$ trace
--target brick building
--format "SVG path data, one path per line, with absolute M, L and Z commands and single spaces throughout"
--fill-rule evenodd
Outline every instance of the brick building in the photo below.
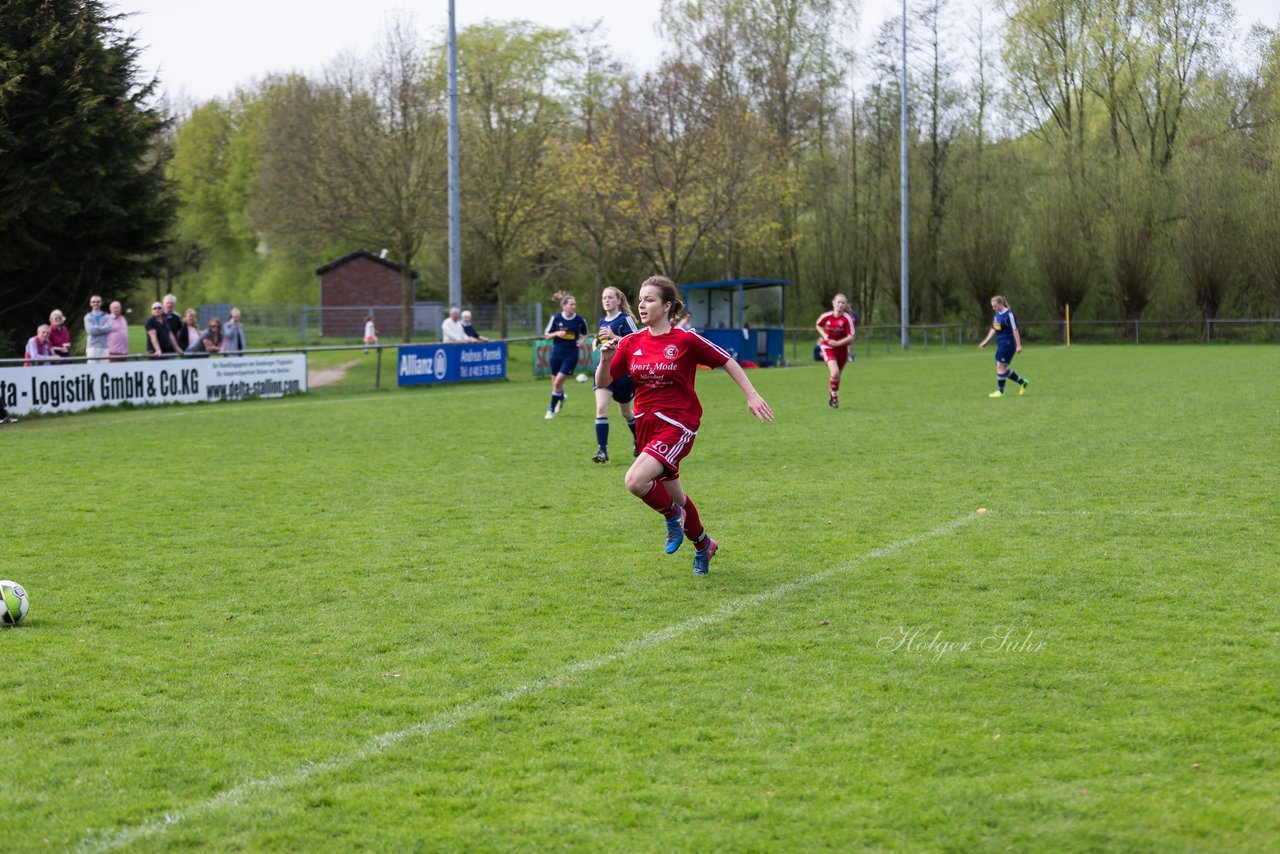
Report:
M 360 248 L 315 270 L 320 281 L 321 335 L 327 337 L 359 338 L 363 336 L 365 316 L 372 309 L 375 314 L 375 323 L 380 336 L 398 337 L 401 332 L 401 265 Z M 417 281 L 420 273 L 411 270 L 411 277 Z

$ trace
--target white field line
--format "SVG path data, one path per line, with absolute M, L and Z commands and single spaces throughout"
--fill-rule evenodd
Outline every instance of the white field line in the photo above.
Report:
M 1246 513 L 1138 509 L 1109 511 L 1074 510 L 996 509 L 988 511 L 989 515 L 1015 517 L 1058 517 L 1081 518 L 1115 517 L 1138 518 L 1143 517 L 1177 519 L 1247 519 L 1260 521 L 1279 518 L 1271 514 L 1267 515 Z
M 450 730 L 470 719 L 501 709 L 529 695 L 552 689 L 685 635 L 722 622 L 750 608 L 770 602 L 856 568 L 870 560 L 889 557 L 926 540 L 944 536 L 981 518 L 972 512 L 923 533 L 872 550 L 846 564 L 783 583 L 769 590 L 737 598 L 708 613 L 690 618 L 625 643 L 613 651 L 568 665 L 556 672 L 507 691 L 464 704 L 403 729 L 376 735 L 354 750 L 319 762 L 307 763 L 291 771 L 241 783 L 187 809 L 171 813 L 136 826 L 109 831 L 89 832 L 76 848 L 80 852 L 97 852 L 127 846 L 140 840 L 160 835 L 190 818 L 245 804 L 258 794 L 294 786 L 315 776 L 346 767 L 376 756 L 405 741 Z

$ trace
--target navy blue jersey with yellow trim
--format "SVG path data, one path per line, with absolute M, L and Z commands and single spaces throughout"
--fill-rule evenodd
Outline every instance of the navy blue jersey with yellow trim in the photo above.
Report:
M 598 329 L 608 328 L 615 336 L 621 338 L 638 331 L 638 328 L 630 315 L 620 312 L 616 317 L 611 320 L 603 316 L 599 320 L 598 325 Z
M 549 336 L 558 330 L 565 330 L 566 336 L 551 338 L 553 347 L 552 356 L 568 356 L 576 353 L 579 339 L 588 335 L 589 331 L 586 321 L 582 316 L 576 314 L 572 317 L 567 319 L 558 311 L 551 319 L 547 326 L 544 335 Z
M 997 342 L 1003 344 L 1014 344 L 1014 332 L 1017 328 L 1015 319 L 1011 309 L 1007 308 L 1004 310 L 996 313 L 993 320 L 992 328 L 996 332 Z

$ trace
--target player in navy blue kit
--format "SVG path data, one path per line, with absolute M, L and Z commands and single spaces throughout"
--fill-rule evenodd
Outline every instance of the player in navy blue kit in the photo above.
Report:
M 596 420 L 595 425 L 598 451 L 592 460 L 597 463 L 607 463 L 609 459 L 607 450 L 609 430 L 608 409 L 610 398 L 616 401 L 633 437 L 633 457 L 639 453 L 634 445 L 635 419 L 631 402 L 634 396 L 634 388 L 631 377 L 627 375 L 616 379 L 606 387 L 596 387 Z M 610 286 L 602 291 L 602 306 L 605 314 L 598 323 L 597 340 L 601 345 L 607 341 L 620 339 L 638 330 L 625 294 L 618 288 Z
M 991 306 L 995 313 L 991 330 L 979 345 L 979 349 L 983 349 L 994 336 L 997 340 L 997 348 L 995 356 L 998 389 L 988 396 L 994 398 L 1003 397 L 1006 381 L 1011 380 L 1019 384 L 1019 395 L 1025 394 L 1028 389 L 1028 381 L 1010 369 L 1010 365 L 1014 355 L 1022 351 L 1020 335 L 1016 325 L 1016 321 L 1009 305 L 1003 296 L 997 295 L 991 299 Z
M 566 377 L 574 374 L 578 359 L 578 342 L 590 333 L 585 319 L 576 314 L 576 300 L 572 295 L 565 295 L 561 301 L 561 311 L 553 315 L 545 331 L 545 336 L 552 339 L 550 366 L 553 378 L 553 390 L 549 407 L 545 419 L 552 419 L 561 409 L 566 398 L 563 388 Z

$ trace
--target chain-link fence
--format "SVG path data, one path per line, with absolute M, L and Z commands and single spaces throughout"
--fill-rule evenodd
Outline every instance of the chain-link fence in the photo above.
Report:
M 1161 320 L 1105 320 L 1071 321 L 1069 342 L 1078 344 L 1129 343 L 1280 343 L 1280 318 L 1269 319 Z M 907 327 L 911 350 L 945 349 L 976 345 L 985 336 L 987 329 L 965 324 L 920 324 Z M 896 324 L 859 326 L 853 352 L 858 355 L 890 354 L 901 351 L 901 327 Z M 1023 342 L 1062 345 L 1067 342 L 1067 327 L 1064 321 L 1020 321 L 1018 325 Z M 814 327 L 786 327 L 786 360 L 794 365 L 815 358 L 812 352 L 818 341 Z
M 361 307 L 284 306 L 276 305 L 238 305 L 250 347 L 281 346 L 300 346 L 363 341 L 366 320 L 371 318 L 381 340 L 398 340 L 400 332 L 403 307 L 384 305 Z M 519 303 L 506 305 L 508 337 L 528 337 L 540 334 L 550 313 L 542 304 Z M 441 324 L 447 315 L 447 308 L 443 302 L 420 302 L 413 305 L 413 337 L 417 342 L 439 340 Z M 460 308 L 472 313 L 472 324 L 481 334 L 496 338 L 500 327 L 497 304 L 464 304 Z M 218 318 L 225 324 L 233 307 L 231 303 L 202 304 L 199 308 L 200 323 L 205 326 L 212 318 Z
M 382 341 L 393 341 L 399 338 L 401 306 L 344 307 L 240 305 L 250 347 L 285 346 L 310 346 L 361 342 L 365 320 L 371 314 Z M 1081 320 L 1070 323 L 1071 343 L 1134 343 L 1213 342 L 1280 343 L 1280 318 L 1265 319 L 1109 320 Z M 962 324 L 917 324 L 908 328 L 911 349 L 943 349 L 976 344 L 987 331 L 984 327 Z M 519 303 L 506 305 L 508 338 L 539 337 L 553 309 L 541 303 Z M 860 356 L 901 350 L 901 328 L 895 324 L 859 326 L 854 352 Z M 413 340 L 424 342 L 439 340 L 441 323 L 448 313 L 443 302 L 421 302 L 414 305 Z M 1023 340 L 1032 343 L 1066 343 L 1068 329 L 1063 321 L 1019 320 L 1019 330 Z M 785 328 L 785 360 L 793 364 L 809 360 L 817 336 L 812 326 Z M 500 326 L 497 305 L 465 303 L 460 307 L 472 313 L 474 326 L 483 335 L 497 339 Z M 225 323 L 232 305 L 226 303 L 202 305 L 199 310 L 202 326 L 215 316 Z

